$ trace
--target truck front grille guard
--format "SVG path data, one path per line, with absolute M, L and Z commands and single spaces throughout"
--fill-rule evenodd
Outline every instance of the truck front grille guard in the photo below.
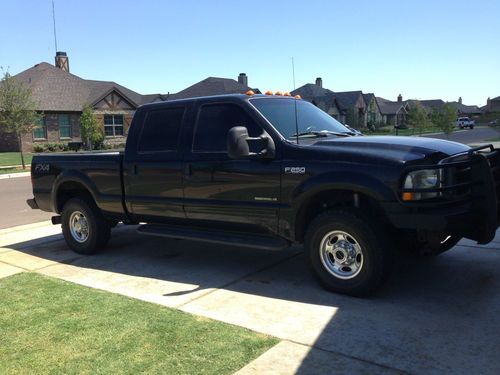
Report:
M 443 185 L 438 187 L 429 189 L 409 188 L 400 188 L 400 198 L 404 192 L 413 193 L 431 193 L 435 192 L 440 193 L 439 197 L 416 201 L 407 202 L 401 201 L 404 205 L 411 206 L 434 206 L 438 204 L 452 205 L 456 203 L 463 203 L 468 197 L 481 198 L 476 196 L 481 190 L 480 186 L 487 182 L 489 176 L 477 176 L 474 171 L 485 159 L 489 166 L 495 187 L 498 209 L 500 213 L 500 150 L 496 150 L 492 145 L 486 145 L 473 148 L 465 152 L 451 156 L 440 161 L 437 165 L 425 166 L 414 166 L 407 168 L 403 178 L 407 173 L 415 170 L 428 169 L 440 169 L 443 177 Z M 399 184 L 402 186 L 403 180 Z

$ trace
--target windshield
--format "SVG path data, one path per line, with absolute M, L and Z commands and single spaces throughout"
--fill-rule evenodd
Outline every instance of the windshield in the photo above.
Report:
M 353 133 L 339 122 L 332 117 L 309 102 L 302 100 L 285 100 L 273 98 L 250 99 L 251 104 L 256 107 L 263 116 L 287 139 L 294 140 L 304 136 L 310 136 L 312 137 L 333 135 L 347 135 Z

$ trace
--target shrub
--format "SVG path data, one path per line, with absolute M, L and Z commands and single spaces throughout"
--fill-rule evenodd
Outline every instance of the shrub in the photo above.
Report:
M 45 143 L 35 144 L 34 147 L 34 151 L 37 152 L 56 152 L 69 151 L 69 148 L 67 143 L 66 143 L 47 142 L 49 143 Z

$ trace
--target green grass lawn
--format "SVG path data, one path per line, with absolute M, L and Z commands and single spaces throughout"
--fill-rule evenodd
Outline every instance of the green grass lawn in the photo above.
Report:
M 390 135 L 411 136 L 416 136 L 420 135 L 418 129 L 410 129 L 412 128 L 404 129 L 400 129 L 396 132 L 393 126 L 387 126 L 389 127 L 384 127 L 372 132 L 367 131 L 363 133 L 366 135 Z M 432 127 L 431 128 L 427 128 L 422 131 L 422 134 L 437 133 L 441 133 L 442 131 L 439 127 Z
M 22 273 L 0 280 L 0 374 L 43 374 L 50 373 L 73 374 L 119 374 L 123 373 L 188 374 L 230 374 L 242 367 L 277 343 L 277 339 L 256 333 L 239 327 L 194 316 L 175 310 L 117 295 L 42 276 L 34 273 Z
M 0 166 L 14 166 L 21 165 L 21 160 L 20 153 L 18 152 L 1 152 L 0 155 Z M 30 153 L 24 153 L 24 155 L 26 166 L 28 166 L 31 164 L 32 156 L 34 156 Z

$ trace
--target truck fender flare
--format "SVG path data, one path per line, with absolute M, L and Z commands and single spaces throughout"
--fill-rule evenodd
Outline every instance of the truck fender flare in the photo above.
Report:
M 60 188 L 64 183 L 69 182 L 77 183 L 83 186 L 89 193 L 97 205 L 97 201 L 96 197 L 97 193 L 97 189 L 95 185 L 89 177 L 83 173 L 79 171 L 73 170 L 65 170 L 57 176 L 54 182 L 52 191 L 51 196 L 52 207 L 54 212 L 58 212 L 58 206 L 57 202 Z
M 366 174 L 360 173 L 348 173 L 348 175 L 344 172 L 329 172 L 331 173 L 322 174 L 307 180 L 296 188 L 293 193 L 293 198 L 294 206 L 298 209 L 313 196 L 328 190 L 346 190 L 360 193 L 370 197 L 376 201 L 395 200 L 394 192 L 388 187 L 380 181 Z

